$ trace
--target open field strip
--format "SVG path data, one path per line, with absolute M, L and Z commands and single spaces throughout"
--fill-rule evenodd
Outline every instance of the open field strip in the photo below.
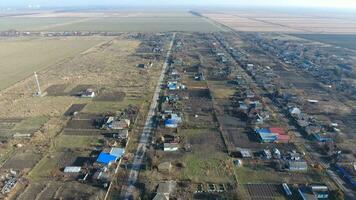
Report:
M 31 38 L 29 39 L 6 39 L 0 40 L 0 89 L 3 89 L 33 74 L 34 71 L 39 71 L 57 63 L 67 58 L 74 56 L 103 41 L 103 39 L 90 39 L 90 40 L 83 38 L 53 38 L 49 39 L 37 38 Z

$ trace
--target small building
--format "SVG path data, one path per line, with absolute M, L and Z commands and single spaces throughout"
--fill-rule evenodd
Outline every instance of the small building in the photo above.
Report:
M 167 84 L 167 88 L 170 90 L 177 90 L 178 88 L 178 83 L 176 82 L 168 82 Z
M 97 162 L 101 164 L 108 165 L 112 163 L 117 161 L 117 157 L 108 153 L 104 152 L 101 152 L 98 157 L 96 161 Z
M 164 151 L 170 152 L 177 151 L 179 148 L 179 144 L 177 143 L 164 143 Z
M 165 127 L 170 128 L 177 128 L 178 125 L 174 120 L 170 119 L 166 119 L 164 122 Z
M 308 166 L 306 162 L 301 160 L 295 161 L 297 160 L 290 160 L 288 161 L 287 162 L 287 170 L 292 171 L 306 171 L 308 170 Z
M 110 155 L 112 155 L 116 157 L 118 159 L 119 159 L 124 155 L 125 151 L 125 149 L 123 148 L 112 148 L 110 151 Z
M 172 168 L 172 166 L 171 162 L 162 162 L 164 163 L 160 163 L 157 168 L 158 168 L 158 171 L 162 173 L 170 173 Z
M 237 152 L 239 157 L 244 158 L 252 158 L 253 156 L 252 157 L 252 153 L 249 149 L 237 148 L 236 147 L 236 152 Z
M 114 120 L 109 127 L 110 128 L 114 130 L 128 129 L 130 125 L 130 120 L 128 119 L 121 119 L 119 120 Z
M 275 142 L 284 143 L 288 143 L 290 139 L 289 135 L 288 135 L 284 132 L 283 128 L 277 127 L 270 127 L 272 128 L 268 128 L 256 129 L 256 133 L 258 136 L 259 141 L 262 143 L 270 143 Z
M 289 109 L 289 113 L 293 116 L 299 116 L 301 114 L 301 110 L 299 109 L 300 108 L 294 107 Z
M 332 142 L 333 140 L 332 136 L 330 134 L 326 133 L 314 133 L 313 135 L 315 139 L 319 142 Z
M 93 89 L 87 89 L 87 90 L 83 92 L 80 96 L 83 98 L 94 98 L 95 97 L 95 93 Z
M 169 196 L 175 191 L 176 186 L 176 182 L 174 181 L 167 181 L 159 184 L 156 192 L 156 196 L 152 199 L 155 200 L 169 200 Z
M 81 171 L 81 167 L 79 166 L 68 166 L 64 168 L 63 172 L 66 173 L 79 173 Z
M 104 188 L 107 188 L 108 187 L 110 182 L 111 182 L 111 177 L 112 177 L 110 173 L 108 171 L 104 170 L 98 170 L 100 171 L 96 171 L 92 177 L 92 179 L 93 183 L 101 186 Z
M 122 139 L 127 139 L 128 137 L 128 133 L 130 132 L 126 129 L 118 129 L 115 134 L 114 132 L 112 135 L 113 138 Z
M 146 65 L 142 63 L 141 63 L 137 65 L 138 68 L 142 68 L 142 69 L 146 68 Z
M 178 124 L 182 122 L 182 118 L 180 117 L 176 114 L 172 113 L 173 114 L 170 114 L 169 118 L 164 121 L 165 127 L 170 128 L 177 128 Z
M 281 151 L 280 153 L 279 149 L 275 148 L 273 148 L 272 153 L 273 158 L 276 159 L 281 159 Z
M 272 158 L 272 154 L 270 150 L 268 149 L 264 149 L 263 152 L 263 156 L 267 159 L 271 159 Z
M 275 134 L 271 133 L 269 129 L 263 128 L 261 129 L 256 129 L 256 132 L 258 136 L 259 141 L 262 143 L 271 143 L 276 141 L 277 140 L 277 136 Z
M 321 185 L 315 185 L 313 186 L 306 186 L 298 188 L 298 193 L 301 199 L 304 200 L 321 200 L 325 199 L 325 200 L 329 199 L 329 190 L 327 186 Z

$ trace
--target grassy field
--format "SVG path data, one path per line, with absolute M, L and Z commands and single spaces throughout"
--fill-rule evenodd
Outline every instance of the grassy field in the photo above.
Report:
M 304 39 L 316 41 L 324 43 L 338 46 L 342 47 L 356 50 L 356 35 L 342 34 L 294 34 L 292 35 Z
M 80 20 L 80 18 L 59 18 L 61 17 L 53 18 L 49 18 L 45 17 L 41 18 L 27 17 L 9 17 L 5 18 L 0 18 L 0 31 L 6 31 L 12 29 L 24 31 L 37 31 L 46 30 L 56 24 L 58 25 L 62 24 L 64 25 L 68 23 L 72 23 L 76 21 Z
M 44 116 L 38 116 L 34 117 L 31 117 L 24 120 L 20 123 L 18 124 L 14 127 L 14 131 L 29 130 L 34 130 L 39 129 L 42 125 L 48 121 L 48 117 Z
M 135 12 L 133 11 L 129 13 L 118 14 L 118 16 L 101 17 L 97 17 L 90 15 L 82 15 L 87 17 L 27 17 L 16 17 L 0 18 L 0 31 L 4 31 L 12 29 L 24 31 L 97 31 L 120 32 L 158 32 L 175 31 L 198 32 L 212 32 L 222 30 L 217 25 L 201 17 L 191 15 L 190 13 L 184 12 L 161 13 L 149 12 Z M 96 16 L 101 16 L 100 13 Z
M 93 146 L 91 145 L 100 145 L 99 137 L 97 135 L 96 137 L 92 136 L 80 136 L 64 135 L 60 135 L 55 141 L 55 147 L 59 149 L 59 150 L 63 148 L 89 148 Z
M 32 38 L 30 39 L 8 39 L 0 40 L 0 89 L 3 89 L 21 80 L 30 75 L 35 71 L 38 71 L 59 62 L 64 59 L 75 55 L 103 41 L 100 39 L 90 39 L 90 40 L 83 38 L 68 38 L 62 39 L 56 38 L 52 39 Z
M 186 155 L 184 159 L 183 159 L 186 166 L 182 174 L 182 179 L 189 179 L 195 182 L 216 182 L 214 183 L 223 182 L 233 182 L 233 175 L 228 173 L 230 171 L 228 163 L 229 163 L 227 156 L 224 154 L 213 152 L 207 154 L 197 153 Z

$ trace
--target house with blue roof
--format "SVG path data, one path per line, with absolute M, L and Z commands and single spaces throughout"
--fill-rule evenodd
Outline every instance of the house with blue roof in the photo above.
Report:
M 98 157 L 96 161 L 97 162 L 101 164 L 108 165 L 111 163 L 115 162 L 117 161 L 117 157 L 115 155 L 111 155 L 110 153 L 105 152 L 101 152 Z
M 260 142 L 265 143 L 270 143 L 275 142 L 278 138 L 279 137 L 275 134 L 273 132 L 272 134 L 270 130 L 266 128 L 261 128 L 263 129 L 257 129 L 255 130 L 257 135 L 258 135 L 258 140 L 259 138 Z
M 176 82 L 168 82 L 167 84 L 167 88 L 170 90 L 177 90 L 178 88 L 178 83 Z
M 172 113 L 170 116 L 170 118 L 166 119 L 164 122 L 165 127 L 170 128 L 177 128 L 178 124 L 182 122 L 182 118 L 180 117 L 176 114 Z

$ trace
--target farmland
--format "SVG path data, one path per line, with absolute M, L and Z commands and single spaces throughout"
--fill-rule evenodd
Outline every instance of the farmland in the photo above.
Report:
M 356 33 L 355 15 L 349 15 L 337 13 L 330 13 L 306 12 L 299 12 L 292 10 L 289 12 L 268 10 L 270 11 L 254 10 L 239 10 L 235 11 L 215 12 L 203 12 L 204 16 L 208 17 L 237 31 L 252 32 L 268 32 L 291 33 L 302 33 L 327 34 L 325 33 L 334 34 L 351 34 Z
M 64 59 L 69 58 L 88 49 L 93 46 L 106 40 L 98 38 L 97 39 L 71 38 L 55 38 L 51 39 L 35 38 L 28 38 L 24 39 L 0 39 L 0 89 L 3 89 L 33 74 L 34 71 L 40 71 L 61 61 Z
M 121 13 L 119 12 L 115 14 L 104 15 L 103 13 L 97 13 L 98 15 L 87 14 L 87 13 L 80 15 L 71 15 L 71 13 L 57 14 L 46 14 L 30 15 L 26 18 L 22 17 L 16 17 L 0 18 L 0 31 L 4 31 L 12 29 L 23 31 L 90 31 L 113 32 L 159 32 L 176 31 L 199 32 L 209 32 L 220 31 L 221 27 L 212 22 L 185 12 L 160 13 L 156 12 L 128 13 L 125 12 Z
M 337 46 L 351 49 L 356 50 L 356 35 L 346 34 L 341 35 L 339 34 L 296 34 L 292 35 L 304 39 L 316 41 Z

